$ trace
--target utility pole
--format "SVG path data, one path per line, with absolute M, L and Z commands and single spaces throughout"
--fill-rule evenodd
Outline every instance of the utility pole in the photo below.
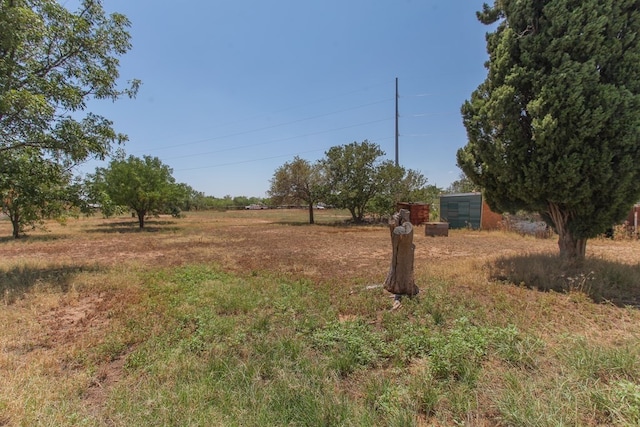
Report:
M 398 110 L 398 101 L 399 97 L 398 92 L 398 79 L 396 76 L 395 83 L 395 93 L 396 91 L 395 99 L 395 165 L 399 167 L 399 139 L 398 118 L 399 117 Z

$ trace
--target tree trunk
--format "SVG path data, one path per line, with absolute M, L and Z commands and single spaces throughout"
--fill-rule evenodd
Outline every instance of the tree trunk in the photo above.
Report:
M 144 228 L 144 220 L 146 213 L 146 211 L 136 211 L 138 219 L 140 229 Z
M 550 202 L 549 207 L 549 214 L 554 224 L 555 229 L 559 236 L 558 241 L 560 256 L 568 260 L 575 261 L 580 261 L 585 259 L 587 238 L 578 238 L 573 235 L 568 228 L 568 222 L 571 216 L 570 212 L 564 210 L 556 204 Z
M 314 218 L 313 203 L 310 202 L 309 205 L 309 222 L 310 224 L 314 224 Z
M 389 222 L 392 244 L 392 253 L 391 266 L 387 277 L 384 283 L 384 289 L 396 295 L 407 295 L 412 296 L 417 294 L 419 290 L 415 284 L 414 275 L 414 258 L 415 246 L 413 243 L 413 227 L 409 220 L 409 211 L 401 208 L 400 212 L 395 214 Z
M 10 214 L 10 218 L 12 225 L 12 235 L 14 239 L 18 239 L 20 236 L 20 220 L 19 215 L 15 214 L 17 215 Z
M 352 216 L 352 220 L 354 223 L 358 223 L 359 221 L 357 216 L 356 213 L 355 209 L 351 207 L 350 207 L 346 209 L 348 209 Z
M 564 235 L 559 235 L 558 243 L 560 252 L 560 256 L 569 260 L 573 260 L 577 261 L 584 260 L 586 253 L 586 247 L 587 239 L 578 239 L 573 236 L 569 232 L 565 232 Z

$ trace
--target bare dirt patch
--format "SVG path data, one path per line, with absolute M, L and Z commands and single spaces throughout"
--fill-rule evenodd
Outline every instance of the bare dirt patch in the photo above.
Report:
M 290 269 L 293 265 L 304 264 L 306 272 L 315 277 L 342 279 L 355 273 L 368 272 L 372 275 L 385 274 L 390 248 L 388 229 L 382 226 L 303 225 L 280 222 L 275 218 L 256 218 L 256 212 L 239 212 L 229 214 L 204 213 L 170 221 L 166 220 L 152 231 L 136 230 L 135 220 L 128 224 L 120 219 L 109 220 L 93 218 L 72 221 L 66 228 L 52 226 L 48 239 L 41 238 L 46 233 L 34 233 L 23 240 L 4 242 L 4 259 L 8 262 L 46 262 L 109 266 L 131 264 L 142 267 L 173 266 L 196 262 L 211 262 L 239 271 Z M 500 233 L 451 231 L 449 237 L 425 237 L 423 227 L 416 227 L 415 239 L 417 263 L 444 262 L 467 258 L 483 259 L 500 255 L 533 251 L 553 251 L 555 242 L 551 240 L 505 237 Z M 109 227 L 110 222 L 118 225 L 113 228 Z
M 61 305 L 53 308 L 39 316 L 38 320 L 46 334 L 46 341 L 50 343 L 63 346 L 69 343 L 76 341 L 78 337 L 90 330 L 103 329 L 108 323 L 108 318 L 106 317 L 105 296 L 104 292 L 96 295 L 84 295 L 73 301 L 63 301 Z

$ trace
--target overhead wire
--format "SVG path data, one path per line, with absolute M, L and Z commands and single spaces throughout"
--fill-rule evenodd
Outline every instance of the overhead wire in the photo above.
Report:
M 177 169 L 178 172 L 196 170 L 214 168 L 228 166 L 232 166 L 241 164 L 257 162 L 261 161 L 287 157 L 290 158 L 302 154 L 306 154 L 323 151 L 327 151 L 330 147 L 326 147 L 324 148 L 304 151 L 281 155 L 272 156 L 259 158 L 257 159 L 241 160 L 233 162 L 221 163 L 222 164 L 211 165 L 189 168 Z M 371 139 L 372 142 L 388 139 L 390 139 L 393 137 L 383 137 Z
M 263 142 L 239 146 L 229 147 L 217 150 L 205 152 L 184 155 L 165 158 L 165 160 L 169 160 L 213 154 L 230 151 L 270 144 L 272 143 L 307 137 L 327 133 L 333 132 L 350 128 L 372 124 L 394 119 L 392 116 L 371 121 L 335 128 L 299 135 L 284 138 L 280 138 Z
M 210 141 L 222 140 L 303 122 L 333 115 L 391 101 L 393 97 L 370 102 L 351 107 L 280 123 L 233 133 L 205 138 L 192 141 L 155 148 L 154 151 L 182 147 Z M 173 160 L 239 150 L 322 134 L 391 120 L 395 117 L 386 117 L 380 119 L 324 130 L 283 138 L 278 138 L 267 141 L 224 148 L 210 151 L 174 156 L 162 158 L 165 160 Z M 266 160 L 290 156 L 292 154 L 286 154 L 217 164 L 190 168 L 177 169 L 177 171 L 186 171 L 220 167 Z M 325 100 L 334 99 L 383 85 L 381 83 L 319 100 L 304 104 L 303 106 L 312 105 Z M 412 118 L 454 113 L 440 112 L 438 113 L 424 113 L 405 116 Z M 270 115 L 302 107 L 298 106 L 293 106 L 269 113 Z M 422 94 L 406 95 L 400 97 L 424 97 L 434 95 L 430 93 L 420 93 Z M 399 134 L 406 137 L 429 136 L 433 134 Z M 297 153 L 293 155 L 312 153 L 327 149 L 315 149 Z M 239 123 L 246 122 L 246 118 L 231 123 Z M 390 136 L 376 139 L 381 140 L 394 138 Z
M 386 98 L 348 108 L 338 110 L 281 123 L 234 133 L 230 134 L 204 138 L 188 142 L 168 145 L 154 148 L 155 151 L 169 149 L 211 141 L 249 134 L 279 127 L 311 120 L 358 109 L 390 101 L 394 98 Z M 290 107 L 268 114 L 276 114 L 279 112 L 287 111 L 296 108 L 302 108 L 300 107 Z M 231 123 L 241 123 L 249 119 L 244 119 Z M 305 106 L 321 101 L 317 101 L 303 105 Z M 344 95 L 333 97 L 328 99 L 336 98 Z M 258 115 L 254 117 L 261 117 Z M 359 91 L 353 91 L 354 93 Z

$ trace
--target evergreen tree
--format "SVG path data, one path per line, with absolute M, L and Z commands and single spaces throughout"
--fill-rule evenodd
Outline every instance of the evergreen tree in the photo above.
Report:
M 558 233 L 560 254 L 570 259 L 584 259 L 587 239 L 598 235 L 626 216 L 632 204 L 640 198 L 640 39 L 640 0 L 496 0 L 493 7 L 486 5 L 478 15 L 481 22 L 495 29 L 487 34 L 488 76 L 462 107 L 463 120 L 468 134 L 468 144 L 457 152 L 458 164 L 469 178 L 483 189 L 487 202 L 495 212 L 514 212 L 520 210 L 539 212 L 548 224 Z

